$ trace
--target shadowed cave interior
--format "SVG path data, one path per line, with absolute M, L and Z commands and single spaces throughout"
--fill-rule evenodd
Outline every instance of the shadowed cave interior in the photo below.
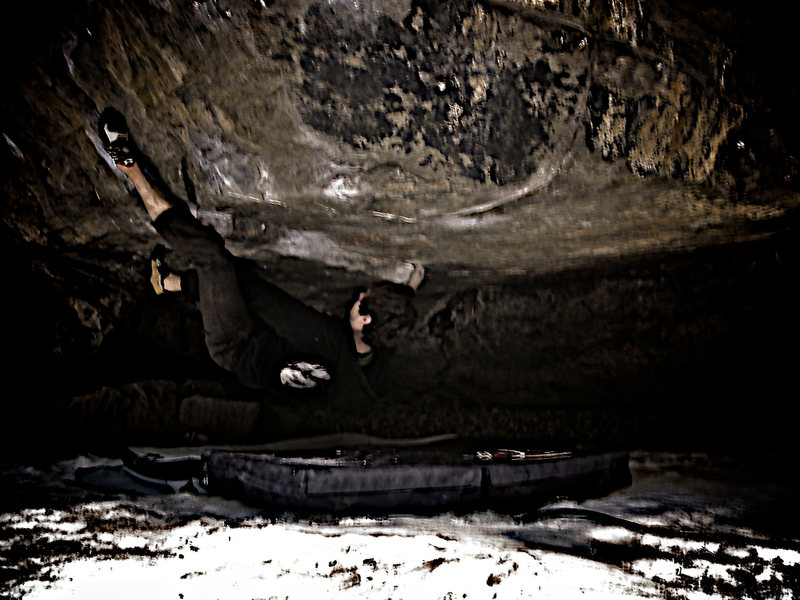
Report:
M 2 162 L 6 407 L 3 440 L 8 452 L 55 451 L 133 444 L 241 443 L 348 430 L 395 438 L 454 433 L 471 438 L 519 440 L 566 446 L 794 452 L 798 303 L 797 84 L 790 71 L 796 51 L 782 18 L 742 2 L 471 1 L 271 2 L 230 1 L 58 2 L 39 0 L 21 5 L 3 25 Z M 170 188 L 224 236 L 232 253 L 255 261 L 288 291 L 322 311 L 338 314 L 355 286 L 382 279 L 402 280 L 412 261 L 425 264 L 429 277 L 416 299 L 418 322 L 397 357 L 393 392 L 370 405 L 280 399 L 244 388 L 208 358 L 197 306 L 181 297 L 156 297 L 149 285 L 149 253 L 159 240 L 131 187 L 103 153 L 96 131 L 99 112 L 108 105 L 125 113 L 136 140 Z

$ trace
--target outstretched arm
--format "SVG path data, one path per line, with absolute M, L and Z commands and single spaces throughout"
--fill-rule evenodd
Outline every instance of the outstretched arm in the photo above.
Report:
M 425 277 L 425 271 L 424 266 L 418 263 L 414 263 L 414 270 L 406 283 L 409 287 L 416 291 L 423 281 Z

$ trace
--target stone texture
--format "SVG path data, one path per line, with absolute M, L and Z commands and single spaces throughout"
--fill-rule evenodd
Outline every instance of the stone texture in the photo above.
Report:
M 260 262 L 281 285 L 319 308 L 336 313 L 354 285 L 382 278 L 403 281 L 413 260 L 427 263 L 432 276 L 420 297 L 420 325 L 399 358 L 406 371 L 386 406 L 364 407 L 355 415 L 333 415 L 323 407 L 263 406 L 255 430 L 262 435 L 349 430 L 416 435 L 446 431 L 601 443 L 682 437 L 700 441 L 731 399 L 767 395 L 777 411 L 794 354 L 778 349 L 798 331 L 796 317 L 797 89 L 780 65 L 792 45 L 787 24 L 757 8 L 713 2 L 570 0 L 232 1 L 61 2 L 33 0 L 4 23 L 2 119 L 2 242 L 12 289 L 3 305 L 13 357 L 7 362 L 7 381 L 26 390 L 20 419 L 32 419 L 45 399 L 103 398 L 103 390 L 138 382 L 215 378 L 222 387 L 207 397 L 253 402 L 205 356 L 200 318 L 188 302 L 150 297 L 145 278 L 155 234 L 124 178 L 103 156 L 95 130 L 99 110 L 110 104 L 126 113 L 137 140 L 169 187 L 225 236 L 232 251 Z M 724 413 L 735 429 L 749 424 Z

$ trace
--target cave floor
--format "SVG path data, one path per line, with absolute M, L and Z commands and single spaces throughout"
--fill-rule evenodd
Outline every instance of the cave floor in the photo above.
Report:
M 342 597 L 529 598 L 636 598 L 640 597 L 693 598 L 796 598 L 800 555 L 800 528 L 793 505 L 798 491 L 791 464 L 777 456 L 753 453 L 731 457 L 699 453 L 636 451 L 631 454 L 632 485 L 601 498 L 581 502 L 561 500 L 514 514 L 485 511 L 463 513 L 309 516 L 268 513 L 232 499 L 183 493 L 155 496 L 104 495 L 78 486 L 73 476 L 77 468 L 113 464 L 115 459 L 82 455 L 51 464 L 5 466 L 1 478 L 14 483 L 0 516 L 4 531 L 0 552 L 5 567 L 1 592 L 12 598 L 61 598 L 66 597 L 169 598 Z

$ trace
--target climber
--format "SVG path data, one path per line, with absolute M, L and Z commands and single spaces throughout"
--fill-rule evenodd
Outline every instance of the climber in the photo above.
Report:
M 163 245 L 152 256 L 152 284 L 157 293 L 183 293 L 196 298 L 202 316 L 206 345 L 213 360 L 223 368 L 234 373 L 245 386 L 262 389 L 325 391 L 329 398 L 373 398 L 387 393 L 389 384 L 388 363 L 394 347 L 413 325 L 415 314 L 411 299 L 425 276 L 424 268 L 417 264 L 405 285 L 385 281 L 357 291 L 347 305 L 345 319 L 340 319 L 318 312 L 269 282 L 263 269 L 229 253 L 220 234 L 193 218 L 187 205 L 148 177 L 138 163 L 143 157 L 132 139 L 124 116 L 113 108 L 106 108 L 101 115 L 98 130 L 104 149 L 136 189 L 155 228 L 176 253 L 193 263 L 194 269 L 183 273 L 173 272 L 166 266 Z

